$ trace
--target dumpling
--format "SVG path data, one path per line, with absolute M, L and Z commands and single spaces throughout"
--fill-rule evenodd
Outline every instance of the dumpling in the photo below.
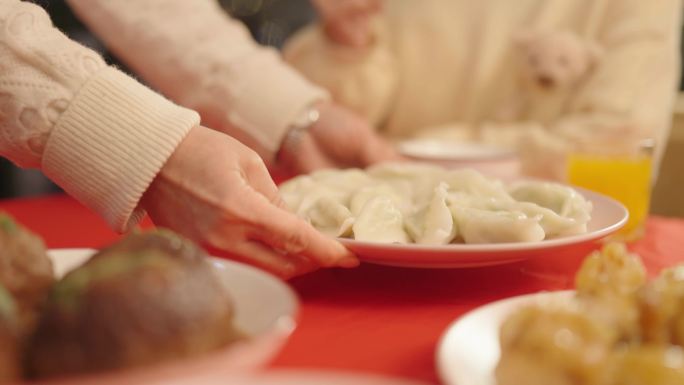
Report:
M 588 201 L 580 194 L 572 188 L 555 183 L 545 182 L 522 182 L 514 184 L 510 187 L 509 192 L 514 199 L 523 202 L 530 202 L 551 210 L 560 216 L 572 219 L 577 223 L 577 228 L 573 231 L 580 232 L 586 232 L 586 225 L 591 218 L 592 204 Z
M 300 176 L 282 185 L 280 189 L 281 196 L 290 210 L 309 222 L 316 228 L 327 235 L 336 236 L 347 236 L 351 234 L 351 227 L 354 219 L 343 201 L 348 198 L 347 193 L 318 184 L 310 176 Z
M 296 212 L 299 208 L 302 202 L 307 196 L 309 191 L 316 186 L 316 182 L 309 176 L 303 175 L 294 178 L 280 185 L 279 190 L 280 196 L 291 211 Z
M 539 241 L 545 238 L 546 234 L 540 222 L 542 217 L 534 212 L 529 214 L 515 209 L 518 202 L 502 199 L 471 194 L 463 192 L 451 192 L 446 199 L 453 215 L 459 230 L 459 234 L 466 243 L 515 242 L 524 242 Z
M 339 237 L 340 236 L 347 236 L 351 235 L 351 231 L 354 220 L 351 213 L 347 207 L 343 205 L 337 200 L 329 196 L 321 196 L 310 206 L 305 211 L 300 209 L 299 215 L 306 219 L 316 228 L 327 235 Z
M 367 174 L 372 177 L 380 179 L 403 178 L 419 178 L 428 177 L 432 179 L 443 179 L 447 171 L 445 168 L 440 167 L 429 164 L 416 162 L 402 162 L 398 163 L 394 162 L 376 164 L 367 169 Z
M 421 244 L 441 245 L 450 243 L 456 237 L 457 229 L 451 211 L 447 205 L 447 183 L 441 183 L 435 188 L 433 197 L 427 206 L 419 213 L 407 221 L 406 227 L 414 242 Z
M 547 238 L 585 233 L 587 229 L 587 222 L 568 217 L 562 216 L 550 209 L 528 202 L 516 202 L 508 205 L 510 205 L 510 209 L 522 212 L 529 217 L 539 217 L 540 225 L 544 230 Z
M 410 215 L 413 211 L 413 205 L 409 198 L 407 197 L 399 191 L 396 190 L 389 184 L 384 183 L 362 188 L 352 195 L 350 199 L 349 208 L 353 216 L 358 216 L 362 209 L 368 201 L 377 196 L 385 196 L 391 199 L 394 204 L 404 216 Z
M 279 190 L 281 197 L 289 208 L 294 212 L 299 212 L 308 210 L 316 201 L 321 196 L 330 196 L 342 204 L 346 205 L 352 192 L 356 191 L 364 186 L 373 184 L 372 179 L 367 176 L 364 172 L 358 169 L 340 170 L 329 170 L 327 169 L 315 172 L 309 175 L 298 176 L 280 185 Z
M 553 237 L 585 233 L 593 205 L 571 188 L 556 183 L 538 182 L 520 182 L 508 188 L 499 180 L 486 177 L 476 171 L 467 169 L 451 170 L 424 163 L 386 163 L 370 167 L 366 171 L 358 169 L 317 171 L 309 175 L 295 178 L 281 186 L 280 193 L 289 208 L 324 233 L 335 236 L 352 236 L 357 239 L 384 242 L 412 242 L 437 245 L 450 243 L 457 239 L 466 243 L 513 242 L 531 242 Z
M 390 197 L 384 196 L 376 196 L 369 200 L 361 209 L 352 227 L 354 238 L 359 241 L 363 241 L 385 243 L 407 243 L 409 240 L 408 236 L 404 229 L 403 216 Z
M 295 193 L 305 191 L 304 188 L 314 184 L 313 178 L 308 175 L 300 175 L 280 184 L 278 187 L 280 193 Z
M 473 169 L 460 169 L 458 170 L 451 170 L 446 173 L 444 181 L 448 184 L 449 190 L 453 192 L 460 192 L 481 197 L 493 198 L 498 200 L 507 201 L 513 201 L 513 199 L 506 190 L 503 183 L 499 180 L 486 177 Z
M 493 210 L 497 211 L 506 210 L 509 208 L 511 203 L 515 203 L 515 201 L 506 199 L 502 200 L 496 197 L 489 196 L 460 191 L 449 191 L 446 197 L 446 201 L 449 206 L 454 206 L 474 208 L 486 210 Z
M 324 187 L 318 186 L 313 188 L 309 194 L 305 196 L 295 211 L 298 216 L 310 222 L 316 228 L 327 235 L 336 236 L 347 236 L 351 235 L 351 227 L 354 222 L 354 218 L 349 210 L 342 202 L 343 196 L 332 191 Z
M 453 206 L 457 205 L 486 210 L 520 212 L 524 214 L 529 218 L 537 218 L 541 227 L 544 230 L 546 238 L 583 233 L 586 232 L 586 226 L 587 222 L 581 222 L 573 218 L 562 216 L 550 209 L 531 202 L 519 202 L 511 199 L 494 196 L 478 195 L 461 192 L 451 192 L 448 197 L 449 205 Z
M 416 204 L 429 201 L 435 188 L 440 182 L 444 180 L 446 173 L 446 169 L 432 165 L 419 163 L 385 163 L 373 166 L 368 169 L 368 175 L 383 183 L 392 185 L 394 189 L 400 192 L 406 196 Z
M 373 178 L 372 178 L 362 170 L 354 168 L 350 169 L 341 170 L 333 169 L 328 169 L 317 171 L 311 174 L 311 178 L 319 185 L 324 186 L 341 193 L 351 194 L 361 188 L 374 184 Z
M 499 211 L 493 211 L 466 207 L 457 205 L 450 207 L 460 235 L 464 239 L 465 243 L 496 243 L 519 242 L 532 242 L 544 240 L 545 235 L 544 231 L 540 225 L 538 218 L 529 218 L 524 214 L 519 212 Z

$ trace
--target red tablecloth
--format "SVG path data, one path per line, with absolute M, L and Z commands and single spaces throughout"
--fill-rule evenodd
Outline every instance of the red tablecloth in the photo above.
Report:
M 291 281 L 303 301 L 300 325 L 283 351 L 272 365 L 279 367 L 332 368 L 372 372 L 438 382 L 434 366 L 435 347 L 441 335 L 450 322 L 467 311 L 488 302 L 506 297 L 553 288 L 554 282 L 525 273 L 526 264 L 522 263 L 495 267 L 459 270 L 418 270 L 366 265 L 350 270 L 324 270 Z M 50 248 L 75 247 L 99 247 L 118 238 L 107 228 L 103 221 L 69 197 L 59 195 L 39 198 L 0 201 L 0 209 L 9 212 L 19 221 L 42 236 Z M 684 220 L 655 217 L 649 219 L 645 238 L 630 247 L 640 254 L 651 272 L 684 260 Z

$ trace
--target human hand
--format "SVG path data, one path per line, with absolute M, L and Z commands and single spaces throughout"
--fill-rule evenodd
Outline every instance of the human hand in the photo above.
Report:
M 369 45 L 372 41 L 371 20 L 382 8 L 383 0 L 314 0 L 312 1 L 320 16 L 327 36 L 336 43 L 353 47 L 364 47 Z
M 318 107 L 320 116 L 317 122 L 303 133 L 301 137 L 293 143 L 285 142 L 279 153 L 279 161 L 288 169 L 300 173 L 308 173 L 317 169 L 328 168 L 364 167 L 376 163 L 384 161 L 396 161 L 401 159 L 393 146 L 375 133 L 372 128 L 364 119 L 347 109 L 332 103 L 321 103 Z
M 305 273 L 322 266 L 354 267 L 358 264 L 357 259 L 338 242 L 324 236 L 307 223 L 286 210 L 277 188 L 271 179 L 264 164 L 257 154 L 229 136 L 203 127 L 195 127 L 188 135 L 171 156 L 148 189 L 143 198 L 143 205 L 156 225 L 167 227 L 207 247 L 230 253 L 235 259 L 258 266 L 285 278 Z

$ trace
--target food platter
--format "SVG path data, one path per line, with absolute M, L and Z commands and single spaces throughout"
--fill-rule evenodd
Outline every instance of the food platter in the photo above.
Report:
M 628 216 L 627 209 L 619 202 L 606 196 L 586 190 L 574 188 L 593 204 L 592 217 L 588 224 L 586 233 L 535 242 L 489 244 L 451 244 L 439 246 L 412 244 L 387 244 L 355 241 L 351 239 L 340 238 L 341 242 L 356 254 L 363 262 L 393 266 L 427 268 L 466 268 L 504 264 L 539 257 L 552 258 L 556 255 L 568 255 L 565 253 L 575 253 L 583 255 L 597 245 L 597 241 L 617 231 L 626 223 Z

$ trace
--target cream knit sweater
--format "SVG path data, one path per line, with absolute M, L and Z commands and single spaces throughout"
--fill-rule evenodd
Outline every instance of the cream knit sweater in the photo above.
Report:
M 310 104 L 329 97 L 324 90 L 314 86 L 282 61 L 278 52 L 255 43 L 244 26 L 230 18 L 220 7 L 217 0 L 67 0 L 75 12 L 108 46 L 111 50 L 149 84 L 177 103 L 200 112 L 203 125 L 228 133 L 255 150 L 268 162 L 273 159 L 289 126 Z
M 625 129 L 637 129 L 640 136 L 655 137 L 661 145 L 667 137 L 679 72 L 679 36 L 681 32 L 681 0 L 667 0 L 388 0 L 378 20 L 373 45 L 365 50 L 338 46 L 328 40 L 318 25 L 308 27 L 287 43 L 285 58 L 315 82 L 329 89 L 334 98 L 369 117 L 385 135 L 394 138 L 410 137 L 435 126 L 489 126 L 506 104 L 524 97 L 525 90 L 520 88 L 521 69 L 514 37 L 524 30 L 569 31 L 602 47 L 604 54 L 587 79 L 578 87 L 560 90 L 553 96 L 535 101 L 544 105 L 534 106 L 518 123 L 530 122 L 542 124 L 547 131 L 581 138 L 603 132 L 621 135 Z
M 69 193 L 103 216 L 114 229 L 123 231 L 138 221 L 144 213 L 138 206 L 140 198 L 168 158 L 189 131 L 200 123 L 199 114 L 171 102 L 114 68 L 108 67 L 96 53 L 70 40 L 52 25 L 48 15 L 38 6 L 18 0 L 0 0 L 0 155 L 23 167 L 39 168 Z M 245 132 L 242 139 L 260 149 L 262 155 L 269 157 L 276 151 L 288 125 L 307 105 L 326 96 L 324 92 L 310 85 L 281 63 L 274 52 L 258 47 L 238 23 L 231 21 L 212 0 L 148 0 L 142 1 L 72 0 L 71 4 L 86 21 L 151 84 L 176 101 L 200 112 L 206 123 L 220 129 L 239 128 Z

